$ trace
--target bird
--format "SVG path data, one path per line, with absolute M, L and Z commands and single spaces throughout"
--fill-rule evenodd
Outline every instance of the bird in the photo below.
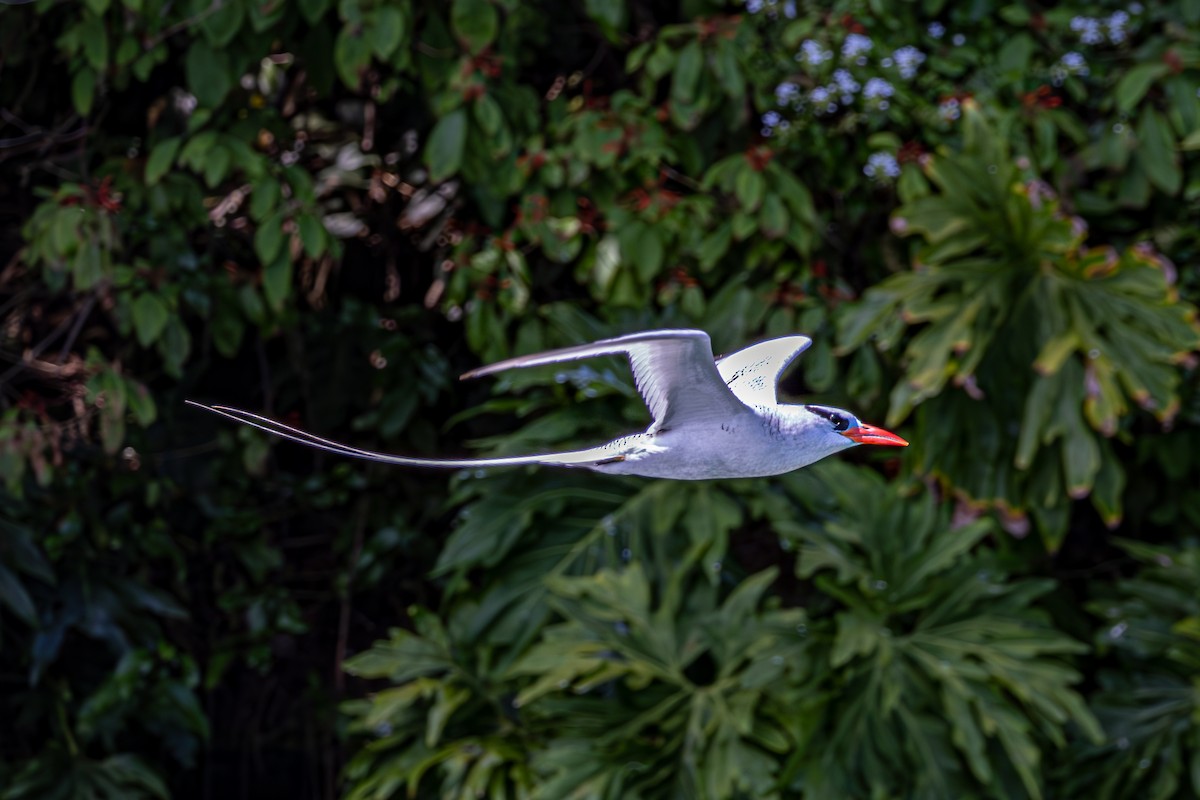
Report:
M 806 466 L 835 453 L 860 445 L 907 446 L 908 442 L 894 433 L 863 422 L 846 410 L 821 405 L 781 403 L 776 391 L 780 374 L 813 343 L 808 336 L 792 335 L 766 340 L 715 359 L 708 333 L 693 329 L 663 329 L 633 333 L 590 343 L 511 358 L 469 371 L 461 379 L 477 378 L 512 369 L 562 363 L 599 356 L 623 355 L 629 358 L 635 384 L 653 419 L 645 432 L 622 436 L 596 447 L 565 452 L 490 458 L 452 459 L 417 458 L 371 451 L 332 441 L 248 411 L 190 401 L 186 403 L 304 445 L 349 457 L 402 466 L 457 469 L 536 465 L 589 469 L 602 473 L 682 480 L 758 478 L 783 474 Z

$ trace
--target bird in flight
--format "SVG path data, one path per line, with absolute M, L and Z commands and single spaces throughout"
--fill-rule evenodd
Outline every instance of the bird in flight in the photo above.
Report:
M 686 480 L 762 477 L 786 473 L 857 445 L 907 446 L 908 442 L 895 434 L 863 422 L 847 411 L 826 406 L 780 403 L 775 389 L 780 373 L 813 342 L 808 336 L 794 335 L 767 340 L 714 360 L 709 334 L 697 329 L 645 331 L 582 345 L 517 357 L 469 371 L 462 379 L 479 377 L 514 368 L 554 364 L 605 355 L 626 355 L 630 360 L 636 386 L 654 419 L 645 432 L 624 436 L 596 447 L 568 452 L 478 459 L 433 459 L 384 454 L 331 441 L 253 413 L 224 406 L 188 403 L 295 442 L 345 456 L 404 466 L 460 469 L 531 464 L 586 468 L 600 472 Z

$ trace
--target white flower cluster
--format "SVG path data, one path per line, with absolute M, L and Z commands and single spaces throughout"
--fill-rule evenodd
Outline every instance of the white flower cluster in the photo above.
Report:
M 863 168 L 864 174 L 874 180 L 888 180 L 898 178 L 901 172 L 901 168 L 894 155 L 881 151 L 869 156 L 867 163 Z
M 894 95 L 895 90 L 891 83 L 879 77 L 872 77 L 867 82 L 863 89 L 863 96 L 865 100 L 872 101 L 879 109 L 884 110 L 889 106 L 888 99 Z
M 841 53 L 844 59 L 854 62 L 860 66 L 865 66 L 867 62 L 866 54 L 872 50 L 874 44 L 870 38 L 858 33 L 850 33 L 843 42 Z
M 789 120 L 784 119 L 781 114 L 775 111 L 769 111 L 762 115 L 763 126 L 761 130 L 761 134 L 766 137 L 773 135 L 776 129 L 783 130 L 787 130 L 790 126 Z
M 893 59 L 897 68 L 904 79 L 909 80 L 915 77 L 918 68 L 926 59 L 925 53 L 910 45 L 896 50 L 893 54 Z
M 765 11 L 768 17 L 777 18 L 782 10 L 783 16 L 789 19 L 794 19 L 797 15 L 797 7 L 796 0 L 784 0 L 780 2 L 776 0 L 745 0 L 745 6 L 748 13 L 757 14 Z
M 807 65 L 815 67 L 834 57 L 832 51 L 827 50 L 817 41 L 810 39 L 806 39 L 801 44 L 800 50 L 795 57 L 797 61 L 801 61 Z
M 1107 17 L 1094 17 L 1074 16 L 1069 23 L 1070 30 L 1077 34 L 1081 43 L 1087 45 L 1099 45 L 1107 42 L 1114 45 L 1122 44 L 1128 39 L 1131 14 L 1139 14 L 1143 8 L 1136 3 L 1128 10 L 1117 10 Z
M 876 42 L 863 33 L 851 31 L 834 50 L 816 39 L 804 39 L 793 57 L 803 71 L 815 77 L 820 74 L 828 75 L 828 81 L 805 89 L 802 82 L 790 80 L 781 82 L 775 89 L 777 106 L 795 111 L 806 111 L 818 117 L 837 113 L 840 109 L 853 106 L 857 98 L 861 98 L 861 109 L 869 111 L 887 110 L 897 91 L 891 80 L 914 80 L 928 56 L 915 46 L 906 45 L 891 51 L 880 52 Z M 784 0 L 743 0 L 751 14 L 782 8 L 786 11 Z M 769 112 L 762 117 L 763 136 L 769 136 L 782 127 L 783 117 L 777 112 Z M 944 24 L 932 21 L 926 29 L 932 39 L 942 39 L 948 32 Z M 967 41 L 961 33 L 950 37 L 954 46 L 961 46 Z M 958 117 L 956 104 L 954 109 L 943 109 L 943 116 L 952 119 Z M 869 69 L 873 60 L 876 70 Z
M 938 109 L 940 117 L 947 122 L 955 121 L 961 117 L 961 105 L 959 99 L 950 97 L 942 100 L 939 104 Z
M 842 65 L 834 70 L 827 83 L 813 88 L 806 93 L 795 82 L 785 81 L 776 87 L 776 99 L 779 105 L 799 110 L 806 107 L 818 115 L 831 114 L 846 106 L 851 106 L 859 94 L 869 109 L 886 110 L 889 106 L 889 99 L 895 95 L 895 88 L 887 79 L 877 76 L 866 77 L 865 84 L 849 70 L 854 66 L 867 66 L 875 44 L 869 37 L 858 33 L 849 33 L 842 43 L 838 54 L 813 39 L 803 40 L 794 59 L 813 71 L 837 57 Z M 911 80 L 927 56 L 915 47 L 905 46 L 880 59 L 879 65 L 887 69 L 894 68 L 903 79 Z M 777 126 L 767 124 L 764 117 L 764 125 L 772 129 Z
M 1090 72 L 1086 60 L 1080 53 L 1072 51 L 1062 56 L 1050 69 L 1053 86 L 1061 86 L 1069 76 L 1075 76 L 1086 77 Z

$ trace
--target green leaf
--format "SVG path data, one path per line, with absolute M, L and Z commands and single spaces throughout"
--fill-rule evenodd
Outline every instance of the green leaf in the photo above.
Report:
M 232 307 L 230 303 L 218 303 L 215 308 L 211 326 L 214 344 L 220 354 L 231 359 L 238 352 L 245 330 L 245 325 L 236 308 Z
M 865 618 L 853 610 L 837 614 L 837 633 L 830 656 L 830 665 L 835 668 L 843 666 L 855 657 L 868 655 L 874 651 L 878 644 L 880 636 L 878 620 Z
M 1051 375 L 1058 372 L 1064 362 L 1068 357 L 1079 349 L 1080 345 L 1078 337 L 1074 332 L 1065 332 L 1046 341 L 1034 364 L 1034 368 L 1042 375 Z
M 76 288 L 80 290 L 86 290 L 96 285 L 104 275 L 103 255 L 99 246 L 91 243 L 86 243 L 79 247 L 73 266 L 72 273 Z
M 293 266 L 285 251 L 264 267 L 262 283 L 264 293 L 268 306 L 273 310 L 277 312 L 281 310 L 291 290 Z
M 403 39 L 405 31 L 405 17 L 400 9 L 392 6 L 384 6 L 376 11 L 374 24 L 371 29 L 372 47 L 374 54 L 381 60 L 387 60 L 400 45 Z
M 275 210 L 282 196 L 282 188 L 280 182 L 272 177 L 267 177 L 258 182 L 253 189 L 249 204 L 249 212 L 252 219 L 260 223 L 271 213 Z
M 1200 150 L 1200 128 L 1188 134 L 1179 144 L 1179 149 L 1185 151 L 1191 151 Z
M 148 347 L 156 342 L 166 325 L 169 318 L 169 311 L 158 295 L 152 292 L 145 292 L 135 300 L 132 309 L 132 314 L 136 335 L 141 346 Z
M 30 627 L 38 627 L 37 611 L 32 599 L 17 576 L 4 565 L 0 563 L 0 602 Z
M 1116 457 L 1109 451 L 1101 460 L 1100 468 L 1096 476 L 1091 501 L 1104 522 L 1111 529 L 1120 524 L 1123 514 L 1123 496 L 1126 483 L 1125 471 Z
M 1137 64 L 1124 73 L 1118 82 L 1114 92 L 1118 110 L 1127 113 L 1137 106 L 1155 81 L 1167 74 L 1169 68 L 1164 62 L 1160 62 Z
M 473 104 L 474 117 L 481 130 L 490 137 L 494 137 L 499 134 L 504 124 L 504 117 L 500 106 L 490 94 L 484 93 L 479 96 Z
M 1137 130 L 1139 146 L 1135 156 L 1144 168 L 1151 183 L 1168 195 L 1176 195 L 1182 186 L 1183 175 L 1175 149 L 1175 142 L 1167 122 L 1158 111 L 1148 106 L 1143 111 L 1138 123 Z
M 647 285 L 657 276 L 662 267 L 664 256 L 664 247 L 659 233 L 655 226 L 639 223 L 632 223 L 619 235 L 624 261 L 634 267 L 640 280 Z
M 201 22 L 200 27 L 208 41 L 215 48 L 221 48 L 226 46 L 235 38 L 242 26 L 245 11 L 244 0 L 221 0 L 215 12 L 209 15 Z
M 283 222 L 283 211 L 277 211 L 259 225 L 254 238 L 254 249 L 261 263 L 265 265 L 274 261 L 283 248 L 284 241 Z
M 585 0 L 584 9 L 588 16 L 598 24 L 605 37 L 612 41 L 617 41 L 625 25 L 626 7 L 626 0 Z M 637 69 L 631 66 L 631 70 Z
M 735 193 L 744 211 L 751 212 L 756 211 L 762 200 L 766 187 L 766 183 L 762 173 L 747 165 L 737 173 L 735 184 Z
M 128 379 L 126 396 L 128 406 L 139 426 L 145 428 L 153 424 L 157 416 L 157 408 L 153 397 L 145 385 Z
M 72 99 L 74 107 L 79 114 L 85 117 L 89 115 L 94 104 L 96 89 L 96 74 L 91 69 L 81 68 L 75 75 L 72 81 Z
M 182 148 L 178 158 L 178 163 L 199 172 L 203 169 L 204 163 L 210 150 L 217 144 L 218 138 L 216 132 L 211 130 L 205 130 L 191 137 Z
M 766 238 L 780 238 L 788 231 L 789 219 L 786 209 L 778 194 L 771 193 L 766 196 L 763 202 L 760 217 L 760 228 Z
M 738 63 L 737 52 L 733 43 L 727 40 L 722 39 L 718 41 L 712 62 L 712 70 L 723 90 L 730 99 L 736 103 L 745 93 L 745 78 Z
M 334 45 L 333 60 L 338 74 L 344 84 L 352 90 L 358 90 L 361 84 L 362 73 L 370 63 L 371 55 L 371 47 L 361 26 L 353 26 L 348 24 L 341 29 Z
M 431 132 L 426 146 L 425 159 L 430 171 L 430 180 L 436 183 L 441 182 L 457 173 L 461 166 L 465 146 L 468 123 L 466 109 L 457 108 L 439 120 Z
M 1074 498 L 1085 497 L 1090 492 L 1101 465 L 1100 452 L 1094 435 L 1078 422 L 1069 429 L 1062 450 L 1063 468 L 1068 494 Z
M 299 0 L 298 4 L 302 15 L 309 24 L 314 26 L 321 22 L 325 14 L 331 6 L 331 0 Z
M 109 780 L 124 788 L 122 794 L 128 793 L 130 797 L 146 794 L 161 800 L 169 800 L 170 794 L 163 779 L 156 773 L 139 757 L 131 754 L 118 754 L 101 761 L 99 766 Z
M 144 174 L 144 180 L 147 186 L 152 186 L 158 183 L 172 166 L 179 151 L 182 141 L 179 137 L 171 137 L 157 143 L 151 151 L 146 163 Z
M 498 16 L 495 8 L 489 0 L 453 0 L 451 7 L 451 25 L 454 32 L 470 53 L 476 54 L 486 48 L 495 40 L 498 30 Z
M 86 14 L 78 29 L 85 59 L 95 72 L 102 72 L 108 67 L 108 40 L 102 17 L 97 15 Z
M 1031 17 L 1030 11 L 1023 6 L 1017 5 L 1010 5 L 1000 9 L 999 14 L 1004 21 L 1015 27 L 1023 27 L 1029 24 Z
M 206 185 L 210 188 L 217 186 L 226 176 L 232 161 L 232 153 L 227 147 L 217 144 L 209 152 L 204 167 L 204 177 Z
M 1015 456 L 1015 466 L 1022 470 L 1028 469 L 1032 463 L 1037 446 L 1042 441 L 1045 427 L 1053 411 L 1053 391 L 1059 387 L 1059 382 L 1047 377 L 1038 376 L 1026 396 L 1024 413 Z
M 694 102 L 696 98 L 698 81 L 703 63 L 703 52 L 698 41 L 693 40 L 681 50 L 673 73 L 671 93 L 673 103 L 688 105 Z
M 1032 38 L 1026 33 L 1021 33 L 1007 38 L 997 54 L 997 65 L 1001 71 L 1016 76 L 1023 76 L 1027 71 L 1029 62 L 1035 48 L 1035 44 Z
M 169 375 L 177 378 L 182 377 L 183 368 L 191 349 L 191 336 L 183 322 L 178 316 L 172 316 L 167 324 L 159 341 L 159 349 L 164 359 L 164 368 Z
M 311 257 L 316 258 L 324 252 L 326 239 L 325 230 L 319 218 L 312 214 L 304 214 L 297 217 L 299 234 L 305 253 Z
M 189 49 L 185 61 L 185 72 L 189 88 L 202 106 L 211 108 L 220 105 L 233 85 L 232 68 L 227 54 L 223 51 L 214 50 L 208 43 L 202 40 L 195 40 Z

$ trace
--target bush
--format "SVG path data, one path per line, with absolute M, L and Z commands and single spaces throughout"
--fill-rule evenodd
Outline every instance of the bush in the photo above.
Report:
M 1200 794 L 1195 692 L 1198 384 L 1195 256 L 1200 67 L 1197 3 L 1094 7 L 915 4 L 594 0 L 569 5 L 477 0 L 444 3 L 95 0 L 74 7 L 41 0 L 0 10 L 0 198 L 7 257 L 0 269 L 0 698 L 0 799 L 186 797 L 241 785 L 246 796 L 784 797 L 1011 796 L 1194 797 Z M 762 337 L 804 332 L 816 341 L 782 389 L 907 427 L 907 452 L 851 455 L 779 479 L 692 485 L 523 469 L 436 474 L 346 463 L 196 414 L 185 398 L 250 407 L 356 445 L 416 453 L 514 453 L 571 447 L 644 425 L 645 413 L 623 363 L 598 360 L 504 375 L 491 384 L 456 384 L 449 376 L 509 355 L 658 326 L 704 327 L 720 352 Z

